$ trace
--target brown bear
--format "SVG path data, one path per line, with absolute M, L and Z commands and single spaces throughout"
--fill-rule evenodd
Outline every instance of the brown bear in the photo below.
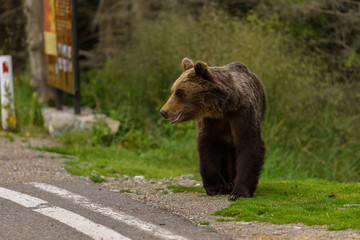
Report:
M 230 193 L 229 200 L 235 200 L 241 197 L 253 197 L 264 161 L 265 145 L 261 136 L 261 121 L 263 120 L 266 107 L 266 99 L 265 92 L 262 82 L 242 63 L 236 62 L 220 67 L 209 67 L 203 62 L 199 61 L 194 64 L 192 60 L 184 58 L 181 63 L 184 71 L 172 86 L 170 97 L 160 112 L 165 119 L 170 119 L 171 124 L 192 120 L 196 121 L 198 130 L 197 146 L 200 162 L 200 169 L 203 185 L 208 195 L 226 194 Z

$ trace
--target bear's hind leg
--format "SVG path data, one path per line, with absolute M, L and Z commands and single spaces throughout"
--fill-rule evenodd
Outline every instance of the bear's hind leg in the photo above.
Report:
M 224 155 L 222 161 L 221 171 L 223 176 L 226 183 L 226 186 L 223 193 L 228 194 L 232 192 L 234 186 L 234 182 L 236 175 L 236 164 L 235 149 L 232 145 L 228 144 L 225 146 L 225 150 Z

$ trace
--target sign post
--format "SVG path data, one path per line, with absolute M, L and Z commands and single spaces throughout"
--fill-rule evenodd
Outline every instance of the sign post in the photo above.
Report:
M 6 130 L 7 129 L 14 129 L 16 126 L 16 122 L 17 122 L 15 113 L 14 100 L 13 78 L 12 67 L 12 59 L 10 55 L 0 56 L 0 81 L 1 89 L 0 87 L 1 99 L 1 121 L 2 129 Z
M 72 0 L 72 27 L 73 43 L 74 55 L 73 53 L 74 65 L 74 78 L 75 82 L 74 105 L 75 114 L 80 114 L 81 110 L 80 97 L 80 82 L 78 58 L 78 50 L 77 23 L 77 5 L 76 0 Z
M 57 89 L 56 90 L 56 105 L 58 110 L 62 110 L 63 100 L 63 91 L 74 94 L 74 108 L 76 114 L 80 114 L 80 86 L 77 43 L 76 0 L 43 0 L 44 22 L 43 26 L 44 30 L 45 56 L 47 64 L 46 78 L 47 84 Z

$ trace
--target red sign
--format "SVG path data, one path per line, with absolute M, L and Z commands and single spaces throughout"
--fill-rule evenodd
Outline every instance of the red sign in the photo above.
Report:
M 3 62 L 3 73 L 8 73 L 9 71 L 9 69 L 6 63 L 7 62 Z

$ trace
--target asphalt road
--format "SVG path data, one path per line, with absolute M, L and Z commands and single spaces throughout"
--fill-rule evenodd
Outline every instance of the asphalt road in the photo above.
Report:
M 111 192 L 94 183 L 79 179 L 71 182 L 53 182 L 49 184 L 36 182 L 0 184 L 0 239 L 177 239 L 181 240 L 190 239 L 228 239 L 207 228 L 196 225 L 178 216 L 155 207 L 146 205 L 117 192 Z
M 16 138 L 12 140 L 0 137 L 0 239 L 125 239 L 176 239 L 180 240 L 193 239 L 229 239 L 205 227 L 196 225 L 181 217 L 156 207 L 147 205 L 118 192 L 114 192 L 104 188 L 100 185 L 76 176 L 72 176 L 63 169 L 61 156 L 56 154 L 34 151 L 28 146 L 40 146 L 52 144 L 50 139 L 24 139 Z

